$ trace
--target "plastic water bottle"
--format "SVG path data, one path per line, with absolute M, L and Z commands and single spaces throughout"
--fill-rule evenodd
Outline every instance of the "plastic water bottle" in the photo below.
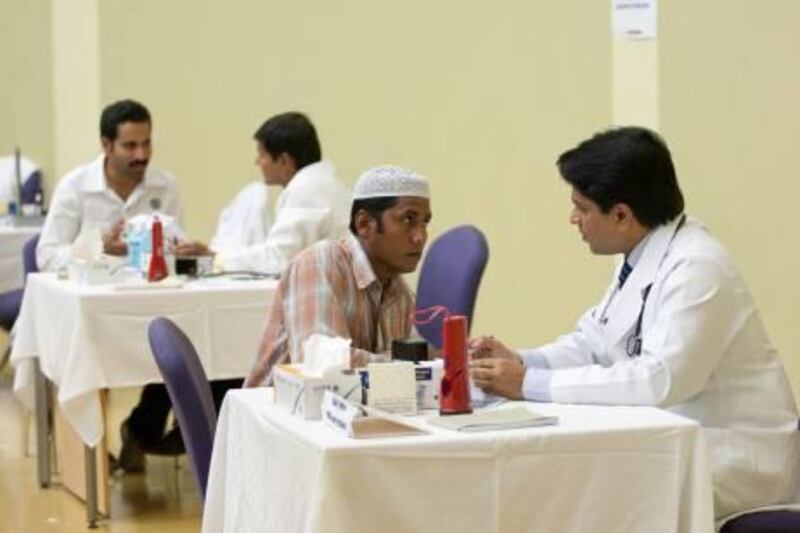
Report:
M 132 228 L 126 239 L 128 251 L 127 260 L 127 264 L 138 272 L 142 272 L 142 241 L 143 237 L 142 232 Z

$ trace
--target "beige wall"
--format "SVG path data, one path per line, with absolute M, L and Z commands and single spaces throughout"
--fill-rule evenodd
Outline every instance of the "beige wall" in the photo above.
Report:
M 509 3 L 499 6 L 452 2 L 409 1 L 395 5 L 366 0 L 332 3 L 200 2 L 182 1 L 101 2 L 102 86 L 104 101 L 130 95 L 146 101 L 154 111 L 157 160 L 180 178 L 190 231 L 201 238 L 209 237 L 219 209 L 245 181 L 255 175 L 253 131 L 267 116 L 290 109 L 303 109 L 316 121 L 326 155 L 333 159 L 347 183 L 368 166 L 389 161 L 424 171 L 433 180 L 434 235 L 455 224 L 473 222 L 488 234 L 492 255 L 480 298 L 476 330 L 501 333 L 515 343 L 543 341 L 571 324 L 582 308 L 601 294 L 609 261 L 590 258 L 568 223 L 568 190 L 555 174 L 554 159 L 561 150 L 610 121 L 610 47 L 607 6 L 599 2 Z
M 553 162 L 560 151 L 611 122 L 636 122 L 660 127 L 673 148 L 690 211 L 708 222 L 738 259 L 778 345 L 800 384 L 800 339 L 791 326 L 798 288 L 791 281 L 800 259 L 792 244 L 798 224 L 791 212 L 798 190 L 800 116 L 795 101 L 800 93 L 800 71 L 792 66 L 800 38 L 793 24 L 800 14 L 800 5 L 792 0 L 762 2 L 735 0 L 661 2 L 659 41 L 637 46 L 613 46 L 609 34 L 609 2 L 588 0 L 486 4 L 450 1 L 389 3 L 365 0 L 303 2 L 143 0 L 137 2 L 82 0 L 81 6 L 97 5 L 98 44 L 82 53 L 96 54 L 98 107 L 120 97 L 141 98 L 155 114 L 155 162 L 177 174 L 185 200 L 189 230 L 201 240 L 210 237 L 218 211 L 242 184 L 254 177 L 252 132 L 267 116 L 290 109 L 307 111 L 318 125 L 324 149 L 349 184 L 368 165 L 389 162 L 413 166 L 433 179 L 434 236 L 452 225 L 471 221 L 487 233 L 492 254 L 480 296 L 475 331 L 496 333 L 516 344 L 536 344 L 568 328 L 582 310 L 599 297 L 609 276 L 610 259 L 591 257 L 568 223 L 568 190 L 557 178 Z M 54 99 L 46 68 L 26 73 L 19 85 L 2 84 L 0 106 L 16 137 L 34 137 L 44 161 L 53 162 L 52 119 L 46 112 Z M 50 60 L 48 30 L 34 30 L 37 40 L 3 17 L 0 26 L 25 53 L 0 52 L 13 70 Z M 1 0 L 28 21 L 49 25 L 50 2 Z M 43 117 L 32 134 L 26 110 L 39 110 Z M 9 129 L 1 129 L 0 142 L 10 138 Z
M 99 109 L 103 108 L 100 100 L 99 41 L 98 0 L 71 0 L 67 2 L 52 0 L 52 59 L 53 93 L 54 167 L 55 175 L 59 177 L 76 166 L 84 164 L 100 152 L 99 129 Z
M 52 181 L 54 153 L 53 148 L 53 132 L 52 101 L 53 87 L 51 71 L 51 23 L 50 0 L 0 0 L 0 101 L 0 155 L 13 153 L 14 147 L 19 147 L 24 155 L 37 162 L 43 169 L 46 180 Z
M 793 60 L 800 55 L 800 35 L 796 23 L 800 18 L 800 3 L 792 0 L 774 0 L 766 2 L 715 0 L 702 2 L 661 2 L 660 77 L 662 131 L 671 142 L 688 210 L 704 220 L 735 256 L 760 308 L 766 324 L 791 373 L 796 390 L 800 393 L 800 329 L 794 324 L 800 304 L 800 289 L 797 282 L 800 265 L 798 202 L 800 190 L 800 71 Z

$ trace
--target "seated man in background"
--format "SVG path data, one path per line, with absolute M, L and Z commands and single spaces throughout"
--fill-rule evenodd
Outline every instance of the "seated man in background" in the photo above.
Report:
M 795 401 L 779 355 L 772 345 L 751 296 L 731 257 L 698 221 L 683 215 L 684 203 L 667 146 L 654 132 L 629 126 L 600 133 L 561 155 L 557 163 L 562 177 L 572 188 L 572 220 L 594 254 L 623 254 L 624 259 L 600 303 L 581 316 L 575 331 L 536 349 L 513 351 L 492 337 L 474 339 L 471 346 L 481 357 L 471 363 L 473 381 L 487 392 L 512 398 L 569 403 L 658 406 L 701 423 L 708 445 L 713 476 L 715 513 L 718 518 L 751 508 L 793 501 L 800 467 L 800 445 Z
M 412 331 L 411 314 L 414 308 L 413 297 L 400 275 L 415 271 L 427 241 L 427 226 L 431 218 L 428 182 L 424 177 L 410 170 L 392 166 L 381 166 L 366 171 L 355 185 L 350 217 L 350 234 L 337 241 L 325 240 L 308 248 L 298 255 L 281 278 L 254 366 L 244 386 L 257 386 L 270 382 L 274 364 L 303 361 L 302 343 L 314 333 L 351 339 L 351 365 L 360 367 L 371 361 L 385 359 L 393 340 L 408 337 Z
M 71 246 L 84 226 L 94 226 L 102 229 L 103 250 L 106 254 L 124 256 L 127 252 L 127 246 L 122 237 L 125 220 L 141 214 L 162 213 L 180 221 L 181 210 L 176 181 L 172 176 L 149 165 L 152 153 L 151 140 L 152 117 L 146 107 L 134 100 L 122 100 L 109 105 L 103 110 L 100 121 L 100 132 L 103 154 L 90 163 L 66 174 L 57 185 L 36 252 L 39 269 L 56 270 L 67 265 L 71 255 Z M 144 387 L 139 402 L 121 428 L 123 446 L 120 455 L 119 466 L 130 473 L 144 469 L 144 453 L 175 453 L 184 449 L 177 427 L 164 435 L 165 427 L 171 406 L 166 388 L 161 384 L 149 384 Z M 215 403 L 219 406 L 226 390 L 240 384 L 242 380 L 222 380 L 212 382 Z
M 103 250 L 106 254 L 124 256 L 128 248 L 122 237 L 125 220 L 137 215 L 159 212 L 181 220 L 181 209 L 176 181 L 170 174 L 149 165 L 151 154 L 151 118 L 148 110 L 141 104 L 132 100 L 122 100 L 107 106 L 101 114 L 100 133 L 103 153 L 91 162 L 67 173 L 56 186 L 36 251 L 38 267 L 44 271 L 54 271 L 67 266 L 71 253 L 71 246 L 84 226 L 99 227 L 102 232 Z
M 297 253 L 317 241 L 327 238 L 337 238 L 346 232 L 350 195 L 348 190 L 335 176 L 332 164 L 321 159 L 321 150 L 316 131 L 310 120 L 301 113 L 289 112 L 269 118 L 255 133 L 257 155 L 256 164 L 260 167 L 266 185 L 277 185 L 284 188 L 277 200 L 274 220 L 263 242 L 249 246 L 209 248 L 198 242 L 178 246 L 177 253 L 183 255 L 203 255 L 217 252 L 215 260 L 218 266 L 227 271 L 246 270 L 280 275 Z

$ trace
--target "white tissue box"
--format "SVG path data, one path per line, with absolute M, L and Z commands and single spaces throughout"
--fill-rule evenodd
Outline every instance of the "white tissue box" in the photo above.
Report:
M 273 378 L 275 403 L 284 408 L 294 415 L 307 420 L 317 420 L 321 418 L 321 406 L 325 389 L 329 389 L 338 394 L 359 400 L 360 396 L 360 381 L 357 373 L 347 374 L 339 370 L 332 376 L 320 377 L 305 375 L 303 364 L 287 364 L 274 367 Z

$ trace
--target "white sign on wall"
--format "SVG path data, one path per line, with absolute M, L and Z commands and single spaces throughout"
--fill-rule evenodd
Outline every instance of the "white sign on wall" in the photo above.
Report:
M 636 40 L 641 39 L 654 39 L 657 35 L 657 0 L 611 0 L 611 13 L 612 35 L 616 38 Z

